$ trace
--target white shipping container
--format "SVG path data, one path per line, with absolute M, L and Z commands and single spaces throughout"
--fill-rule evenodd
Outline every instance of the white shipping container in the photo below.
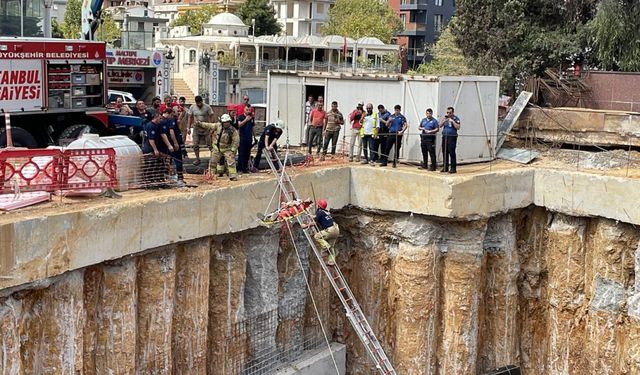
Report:
M 420 148 L 419 124 L 427 108 L 433 108 L 435 117 L 439 120 L 445 115 L 447 106 L 455 107 L 455 114 L 460 117 L 462 126 L 458 137 L 457 158 L 459 162 L 466 163 L 492 160 L 495 156 L 495 150 L 498 120 L 499 77 L 489 76 L 421 76 L 370 74 L 359 75 L 331 73 L 270 71 L 268 78 L 267 101 L 267 120 L 272 123 L 280 118 L 286 122 L 288 132 L 280 139 L 280 144 L 285 144 L 288 135 L 290 144 L 296 146 L 302 142 L 304 125 L 304 103 L 309 94 L 324 96 L 325 110 L 329 110 L 331 101 L 337 101 L 341 112 L 346 118 L 359 101 L 373 104 L 376 111 L 378 104 L 383 104 L 392 114 L 394 105 L 400 104 L 409 124 L 408 133 L 403 138 L 400 158 L 411 161 L 423 160 Z M 350 125 L 346 124 L 341 130 L 340 139 L 348 142 Z M 443 158 L 439 147 L 441 136 L 438 136 L 438 161 Z

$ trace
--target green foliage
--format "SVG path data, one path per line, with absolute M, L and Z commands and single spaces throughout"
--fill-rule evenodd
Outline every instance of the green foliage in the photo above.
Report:
M 451 27 L 448 26 L 441 34 L 435 45 L 429 50 L 432 57 L 432 61 L 421 64 L 417 69 L 417 73 L 427 75 L 465 75 L 472 74 L 472 70 L 467 65 L 462 51 L 457 45 L 454 37 L 451 31 Z
M 403 26 L 399 18 L 391 7 L 385 2 L 377 0 L 337 0 L 334 6 L 329 13 L 329 20 L 322 29 L 323 35 L 340 35 L 350 37 L 356 39 L 363 37 L 375 37 L 386 43 L 390 43 L 393 37 L 403 30 Z
M 202 26 L 208 22 L 211 18 L 213 16 L 219 13 L 219 7 L 214 4 L 207 4 L 200 7 L 196 10 L 188 10 L 180 14 L 170 25 L 170 27 L 181 26 L 189 26 L 192 35 L 198 35 L 202 33 Z
M 252 19 L 255 19 L 255 36 L 268 35 L 276 35 L 282 30 L 281 25 L 277 22 L 276 15 L 274 8 L 270 5 L 268 0 L 246 0 L 238 10 L 238 16 L 242 19 L 245 24 L 250 25 L 252 24 Z
M 585 22 L 589 16 L 591 0 L 570 0 L 566 1 L 548 0 L 460 0 L 457 4 L 456 19 L 451 23 L 456 42 L 461 48 L 471 68 L 479 74 L 494 74 L 501 75 L 506 89 L 512 89 L 518 79 L 533 75 L 541 75 L 547 67 L 560 68 L 569 64 L 572 57 L 584 51 L 587 41 Z
M 69 0 L 66 9 L 62 23 L 58 25 L 57 21 L 52 21 L 52 36 L 56 37 L 56 33 L 62 33 L 62 37 L 69 39 L 77 39 L 81 37 L 81 24 L 82 18 L 81 5 L 81 0 Z M 112 12 L 104 11 L 101 14 L 101 23 L 98 27 L 95 33 L 96 40 L 112 43 L 115 39 L 120 39 L 120 30 L 113 18 Z
M 116 40 L 121 38 L 121 32 L 113 18 L 113 14 L 105 10 L 102 14 L 102 24 L 98 28 L 96 32 L 96 40 L 104 41 L 110 44 Z
M 58 22 L 57 19 L 52 19 L 52 25 L 51 23 L 52 33 L 52 38 L 64 38 L 63 31 L 61 26 Z
M 77 39 L 80 37 L 81 29 L 81 0 L 68 0 L 62 24 L 60 26 L 62 30 L 64 38 L 71 39 Z
M 602 0 L 595 17 L 589 24 L 589 28 L 594 55 L 600 63 L 600 67 L 609 70 L 640 71 L 640 27 L 638 21 L 640 14 L 640 3 L 636 0 Z

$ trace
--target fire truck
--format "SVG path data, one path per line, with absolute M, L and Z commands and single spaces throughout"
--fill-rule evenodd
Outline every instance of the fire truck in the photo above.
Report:
M 109 134 L 108 119 L 105 100 L 107 96 L 106 73 L 106 43 L 93 41 L 32 38 L 0 38 L 0 116 L 4 115 L 4 122 L 0 117 L 0 147 L 6 146 L 6 125 L 10 125 L 13 145 L 17 147 L 45 147 L 49 145 L 63 145 L 85 133 Z

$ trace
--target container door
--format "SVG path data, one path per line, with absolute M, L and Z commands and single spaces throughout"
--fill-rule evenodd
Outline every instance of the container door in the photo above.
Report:
M 470 76 L 468 77 L 440 77 L 439 104 L 438 108 L 439 120 L 446 112 L 446 108 L 450 106 L 455 108 L 455 113 L 461 120 L 462 127 L 459 133 L 457 152 L 457 158 L 459 162 L 473 162 L 491 160 L 495 157 L 495 151 L 497 127 L 497 116 L 499 81 L 498 77 L 480 77 Z
M 291 145 L 299 145 L 302 141 L 304 123 L 303 119 L 304 113 L 304 95 L 302 86 L 298 82 L 294 83 L 278 83 L 278 100 L 277 117 L 285 121 L 286 128 L 285 133 L 281 139 L 283 142 L 288 135 Z

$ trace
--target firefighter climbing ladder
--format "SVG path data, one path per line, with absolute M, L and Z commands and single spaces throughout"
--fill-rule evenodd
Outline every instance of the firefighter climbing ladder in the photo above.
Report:
M 356 300 L 337 264 L 327 265 L 323 259 L 321 251 L 316 244 L 312 236 L 318 232 L 318 228 L 315 224 L 302 229 L 317 258 L 346 311 L 346 315 L 360 340 L 364 345 L 370 358 L 374 361 L 379 372 L 384 375 L 396 375 L 396 373 Z M 276 178 L 283 197 L 287 201 L 292 201 L 300 198 L 284 166 L 275 152 L 271 151 L 266 156 L 269 165 Z M 301 225 L 314 222 L 314 218 L 309 212 L 296 216 L 297 221 Z M 285 165 L 288 158 L 288 149 L 285 155 Z

